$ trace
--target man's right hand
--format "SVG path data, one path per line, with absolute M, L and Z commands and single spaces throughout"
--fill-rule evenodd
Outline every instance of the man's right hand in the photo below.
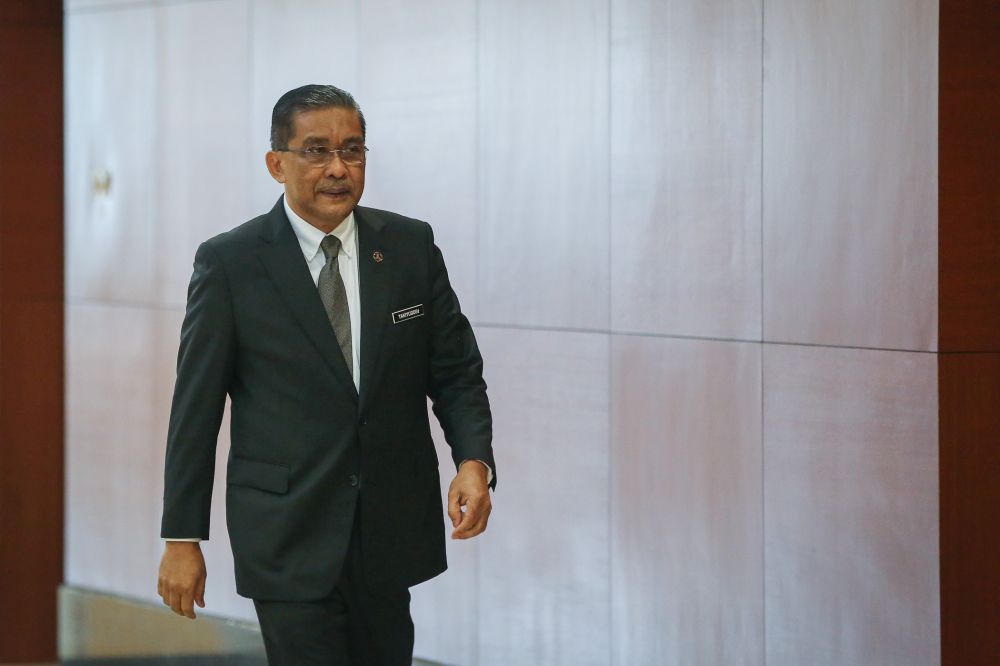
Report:
M 196 618 L 194 603 L 203 608 L 205 607 L 204 596 L 207 572 L 199 542 L 167 541 L 160 564 L 157 590 L 165 605 L 169 606 L 174 612 L 192 619 Z

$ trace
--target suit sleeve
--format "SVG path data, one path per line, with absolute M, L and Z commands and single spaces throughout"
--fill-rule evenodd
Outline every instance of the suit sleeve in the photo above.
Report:
M 490 486 L 495 489 L 497 477 L 492 447 L 492 418 L 483 375 L 483 361 L 470 322 L 462 313 L 457 297 L 451 287 L 441 251 L 434 243 L 433 234 L 428 226 L 430 257 L 431 307 L 431 346 L 429 395 L 433 403 L 433 410 L 442 428 L 456 466 L 466 459 L 476 459 L 484 462 L 494 471 Z
M 161 538 L 208 538 L 217 440 L 227 394 L 234 371 L 235 331 L 231 295 L 224 269 L 215 251 L 207 244 L 202 244 L 196 253 L 179 347 L 176 381 L 170 414 L 164 473 L 165 478 Z

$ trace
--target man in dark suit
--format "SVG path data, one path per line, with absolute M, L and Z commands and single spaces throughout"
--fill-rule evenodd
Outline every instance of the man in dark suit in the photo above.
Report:
M 429 395 L 458 469 L 449 491 L 448 510 L 456 538 L 469 538 L 484 531 L 491 508 L 488 486 L 495 485 L 491 418 L 479 351 L 468 320 L 462 314 L 428 224 L 357 204 L 363 192 L 366 154 L 364 117 L 352 96 L 334 86 L 307 86 L 285 93 L 274 108 L 267 168 L 286 191 L 270 212 L 203 243 L 196 255 L 181 338 L 166 457 L 162 537 L 166 539 L 157 592 L 176 613 L 195 618 L 194 604 L 204 607 L 205 567 L 198 541 L 208 538 L 216 443 L 227 393 L 231 400 L 231 450 L 228 462 L 226 508 L 238 593 L 254 600 L 270 663 L 291 666 L 314 664 L 410 665 L 413 641 L 408 588 L 441 573 L 446 567 L 437 459 L 429 428 L 426 401 Z

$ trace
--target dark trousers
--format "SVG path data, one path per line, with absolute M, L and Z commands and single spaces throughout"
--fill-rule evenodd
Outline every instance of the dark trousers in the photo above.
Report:
M 253 600 L 264 640 L 269 666 L 411 666 L 414 634 L 409 608 L 410 594 L 406 587 L 395 594 L 373 593 L 365 584 L 360 559 L 360 517 L 356 514 L 348 554 L 339 580 L 332 593 L 323 600 L 303 602 Z

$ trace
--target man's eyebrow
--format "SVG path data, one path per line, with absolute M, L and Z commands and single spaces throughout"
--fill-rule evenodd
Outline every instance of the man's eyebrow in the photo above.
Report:
M 326 137 L 314 136 L 307 136 L 302 141 L 301 146 L 325 146 L 329 145 L 329 141 Z M 359 136 L 352 136 L 341 142 L 340 146 L 352 146 L 363 145 L 364 139 Z

